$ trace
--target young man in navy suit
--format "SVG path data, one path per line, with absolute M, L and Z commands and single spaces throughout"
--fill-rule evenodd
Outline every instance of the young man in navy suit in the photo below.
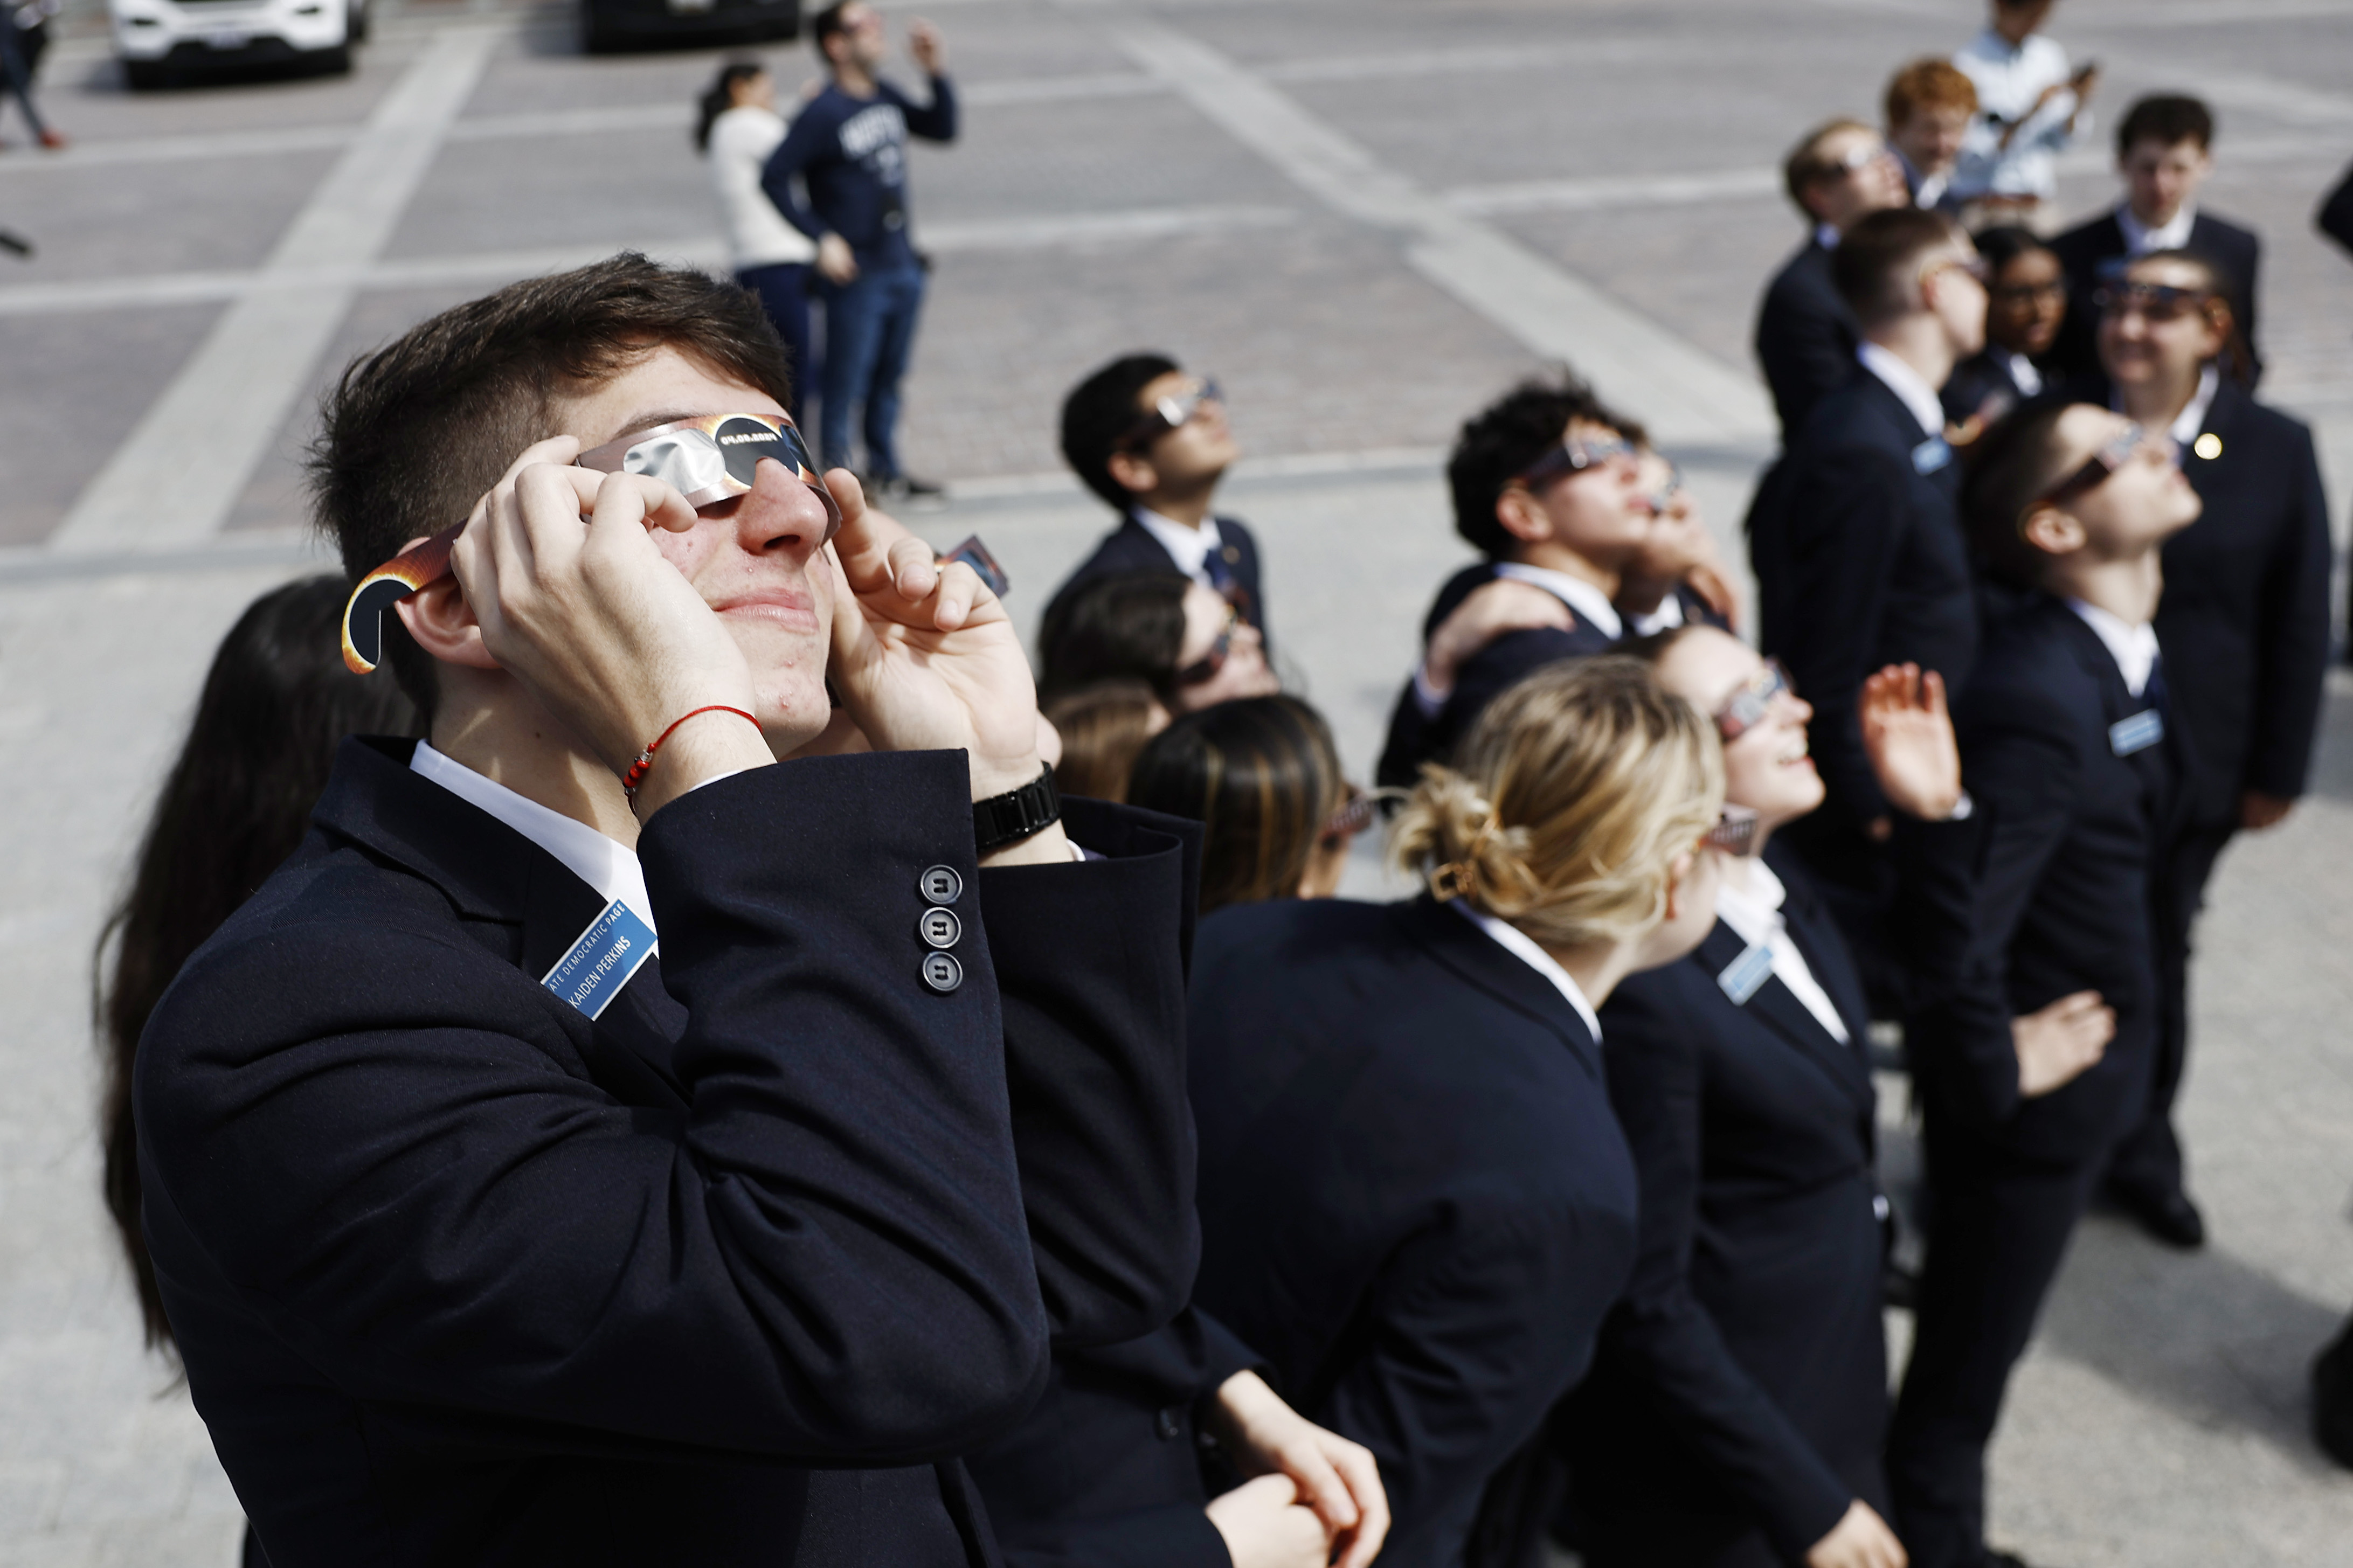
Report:
M 1989 298 L 1973 246 L 1948 216 L 1909 208 L 1873 214 L 1852 227 L 1833 258 L 1835 282 L 1862 327 L 1859 374 L 1819 406 L 1801 437 L 1762 481 L 1748 521 L 1761 616 L 1761 650 L 1783 662 L 1815 712 L 1810 742 L 1829 792 L 1824 808 L 1791 825 L 1787 840 L 1814 871 L 1852 945 L 1876 1007 L 1893 1008 L 1900 993 L 1899 969 L 1886 945 L 1883 916 L 1893 889 L 1883 854 L 1890 816 L 1862 746 L 1856 704 L 1865 678 L 1887 665 L 1914 664 L 1959 689 L 1975 656 L 1978 614 L 1967 547 L 1954 509 L 1957 474 L 1937 393 L 1957 362 L 1981 348 Z
M 2098 342 L 2114 406 L 2148 429 L 2168 431 L 2181 454 L 2182 469 L 2206 503 L 2200 521 L 2165 545 L 2168 589 L 2157 625 L 2177 670 L 2172 697 L 2198 746 L 2199 780 L 2165 879 L 2165 1026 L 2151 1100 L 2141 1127 L 2118 1152 L 2107 1189 L 2153 1236 L 2180 1247 L 2202 1244 L 2204 1221 L 2187 1190 L 2182 1148 L 2170 1114 L 2185 1068 L 2189 1029 L 2188 973 L 2192 929 L 2217 860 L 2238 830 L 2265 830 L 2284 821 L 2306 785 L 2317 731 L 2330 637 L 2327 595 L 2332 553 L 2327 508 L 2310 429 L 2287 416 L 2259 405 L 2227 372 L 2233 320 L 2218 265 L 2193 251 L 2167 251 L 2138 258 L 2103 289 Z
M 1756 353 L 1774 399 L 1785 447 L 1794 443 L 1813 406 L 1852 377 L 1860 326 L 1831 279 L 1831 259 L 1844 232 L 1871 213 L 1912 205 L 1902 161 L 1878 131 L 1859 121 L 1840 119 L 1815 129 L 1790 153 L 1784 163 L 1785 191 L 1811 227 L 1808 241 L 1776 274 L 1761 300 L 1754 337 Z
M 2159 1030 L 2158 864 L 2179 809 L 2189 755 L 2168 691 L 2155 626 L 2164 542 L 2197 519 L 2200 505 L 2165 438 L 2094 405 L 2030 404 L 1986 437 L 1963 499 L 1974 542 L 2021 596 L 1989 623 L 1985 649 L 1954 713 L 1971 810 L 1964 819 L 1901 826 L 1915 994 L 1905 1026 L 1933 1203 L 1913 1348 L 1891 1433 L 1888 1465 L 1897 1523 L 1915 1568 L 1969 1568 L 2017 1561 L 1984 1543 L 1984 1458 L 2007 1385 L 2072 1233 L 2115 1149 L 2145 1109 Z
M 1266 637 L 1268 631 L 1259 551 L 1244 523 L 1213 512 L 1216 489 L 1240 454 L 1219 388 L 1213 380 L 1188 374 L 1165 354 L 1125 355 L 1093 373 L 1067 395 L 1061 415 L 1061 447 L 1065 458 L 1083 483 L 1121 514 L 1121 522 L 1055 591 L 1045 616 L 1080 584 L 1103 575 L 1175 570 L 1216 591 Z
M 2227 351 L 2245 361 L 2239 368 L 2248 387 L 2260 376 L 2261 360 L 2255 350 L 2260 239 L 2252 231 L 2200 210 L 2198 196 L 2212 168 L 2213 117 L 2206 104 L 2192 96 L 2156 95 L 2136 101 L 2118 128 L 2117 167 L 2126 195 L 2113 210 L 2060 235 L 2052 244 L 2068 275 L 2071 305 L 2052 358 L 2063 375 L 2091 376 L 2100 370 L 2096 331 L 2100 313 L 2093 298 L 2126 260 L 2161 250 L 2180 249 L 2199 253 L 2221 268 L 2241 341 Z
M 944 570 L 837 470 L 824 490 L 787 421 L 788 367 L 749 294 L 627 255 L 451 310 L 348 369 L 328 405 L 316 493 L 353 575 L 459 521 L 449 564 L 385 615 L 385 655 L 429 723 L 429 740 L 347 742 L 303 847 L 187 964 L 153 1015 L 135 1085 L 147 1235 L 195 1404 L 272 1563 L 980 1565 L 995 1556 L 961 1454 L 1009 1426 L 1038 1395 L 1053 1342 L 1104 1343 L 1152 1331 L 1183 1305 L 1196 1257 L 1183 1054 L 1186 840 L 1134 815 L 1074 807 L 1070 830 L 1108 858 L 1080 863 L 1044 778 L 1029 668 L 1001 606 L 962 565 Z

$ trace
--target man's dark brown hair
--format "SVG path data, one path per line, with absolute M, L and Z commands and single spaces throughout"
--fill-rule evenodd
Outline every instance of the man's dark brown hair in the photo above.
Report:
M 522 281 L 433 317 L 385 347 L 353 361 L 323 402 L 321 431 L 310 447 L 308 464 L 316 524 L 333 539 L 352 582 L 417 540 L 462 521 L 525 447 L 557 433 L 558 402 L 591 394 L 666 345 L 790 406 L 790 374 L 786 353 L 754 297 L 736 284 L 626 253 L 575 271 Z M 404 691 L 428 719 L 437 698 L 431 661 L 389 613 L 383 625 L 385 653 Z
M 1843 175 L 1847 171 L 1828 158 L 1824 145 L 1834 136 L 1845 131 L 1861 131 L 1876 137 L 1878 131 L 1856 120 L 1842 118 L 1823 123 L 1808 133 L 1788 154 L 1783 166 L 1785 188 L 1791 201 L 1813 222 L 1813 215 L 1805 199 L 1808 192 L 1821 183 Z
M 2168 149 L 2185 141 L 2194 142 L 2200 150 L 2210 150 L 2215 131 L 2211 110 L 2200 100 L 2187 95 L 2163 94 L 2147 96 L 2134 102 L 2120 123 L 2116 140 L 2118 160 L 2127 157 L 2135 145 L 2145 139 Z
M 1609 428 L 1637 446 L 1648 444 L 1644 427 L 1604 404 L 1590 385 L 1564 365 L 1551 378 L 1525 380 L 1464 423 L 1451 454 L 1447 469 L 1458 534 L 1491 559 L 1509 560 L 1519 542 L 1496 516 L 1496 503 L 1509 484 L 1562 444 L 1569 425 L 1577 420 Z
M 2038 584 L 2047 554 L 2025 540 L 2021 528 L 2032 503 L 2066 478 L 2065 457 L 2058 433 L 2059 421 L 2074 400 L 2051 395 L 2024 403 L 1987 431 L 1971 446 L 1958 500 L 1965 531 L 1982 563 L 1992 574 L 2017 586 Z
M 1831 258 L 1833 286 L 1866 329 L 1907 313 L 1918 300 L 1919 265 L 1935 251 L 1964 243 L 1964 233 L 1951 218 L 1940 213 L 1907 207 L 1872 212 L 1845 232 Z

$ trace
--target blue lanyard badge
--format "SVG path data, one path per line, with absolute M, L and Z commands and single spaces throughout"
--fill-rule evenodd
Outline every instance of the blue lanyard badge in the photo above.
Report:
M 2158 710 L 2151 709 L 2130 716 L 2111 725 L 2107 731 L 2113 752 L 2119 757 L 2127 756 L 2158 742 L 2165 734 L 2163 718 Z
M 596 1019 L 658 946 L 654 931 L 619 899 L 609 903 L 543 979 L 543 985 L 593 1021 Z
M 1736 1006 L 1743 1006 L 1762 986 L 1772 973 L 1773 961 L 1770 949 L 1762 943 L 1747 948 L 1716 977 L 1720 988 Z
M 1940 435 L 1929 438 L 1913 448 L 1910 455 L 1915 472 L 1925 476 L 1940 470 L 1949 465 L 1953 458 L 1952 447 Z

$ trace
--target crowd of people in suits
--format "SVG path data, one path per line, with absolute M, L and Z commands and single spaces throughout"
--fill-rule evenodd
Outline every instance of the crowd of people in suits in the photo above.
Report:
M 1035 1568 L 1534 1567 L 1552 1542 L 1594 1567 L 1971 1568 L 2019 1561 L 1985 1542 L 1985 1449 L 2074 1224 L 2103 1195 L 2174 1247 L 2204 1239 L 2172 1114 L 2188 1053 L 2189 954 L 2205 886 L 2232 837 L 2285 817 L 2309 771 L 2328 639 L 2327 510 L 2308 430 L 2254 398 L 2255 240 L 2196 206 L 2215 132 L 2193 99 L 2144 100 L 2122 121 L 2118 210 L 2047 240 L 2031 154 L 2080 130 L 2093 79 L 2029 47 L 2046 5 L 1996 3 L 1992 42 L 1897 75 L 1885 129 L 1834 121 L 1792 150 L 1786 187 L 1814 232 L 1763 296 L 1756 341 L 1785 434 L 1747 517 L 1755 643 L 1696 503 L 1638 418 L 1566 370 L 1514 386 L 1464 421 L 1446 468 L 1455 530 L 1479 558 L 1438 585 L 1368 792 L 1350 782 L 1325 720 L 1279 679 L 1259 543 L 1216 500 L 1239 449 L 1218 384 L 1161 353 L 1124 354 L 1077 384 L 1061 408 L 1062 454 L 1117 523 L 1050 596 L 1030 660 L 992 589 L 808 461 L 733 460 L 706 426 L 797 453 L 790 360 L 754 292 L 628 256 L 460 305 L 353 363 L 329 397 L 313 492 L 347 568 L 257 601 L 224 643 L 103 952 L 108 1195 L 154 1342 L 172 1342 L 249 1520 L 248 1563 L 731 1563 Z M 1907 1071 L 1925 1146 L 1924 1266 L 1897 1270 L 1873 1068 Z M 461 515 L 448 575 L 419 573 L 382 627 L 390 678 L 353 673 L 346 594 Z M 1389 861 L 1419 891 L 1388 905 L 1331 897 L 1385 811 Z M 1883 1310 L 1915 1325 L 1894 1394 Z

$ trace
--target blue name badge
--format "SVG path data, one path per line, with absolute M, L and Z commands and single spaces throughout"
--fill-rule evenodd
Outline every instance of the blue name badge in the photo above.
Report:
M 2165 732 L 2162 715 L 2154 709 L 2132 715 L 2111 725 L 2108 735 L 2113 752 L 2119 757 L 2129 755 L 2161 742 Z
M 1911 459 L 1916 472 L 1923 475 L 1932 474 L 1947 466 L 1953 458 L 1952 448 L 1942 436 L 1930 437 L 1912 449 Z
M 1766 982 L 1772 973 L 1772 959 L 1770 950 L 1761 944 L 1747 948 L 1717 975 L 1717 984 L 1736 1006 L 1744 1005 Z
M 654 931 L 620 900 L 611 901 L 543 979 L 543 985 L 592 1020 L 597 1018 L 658 945 Z

